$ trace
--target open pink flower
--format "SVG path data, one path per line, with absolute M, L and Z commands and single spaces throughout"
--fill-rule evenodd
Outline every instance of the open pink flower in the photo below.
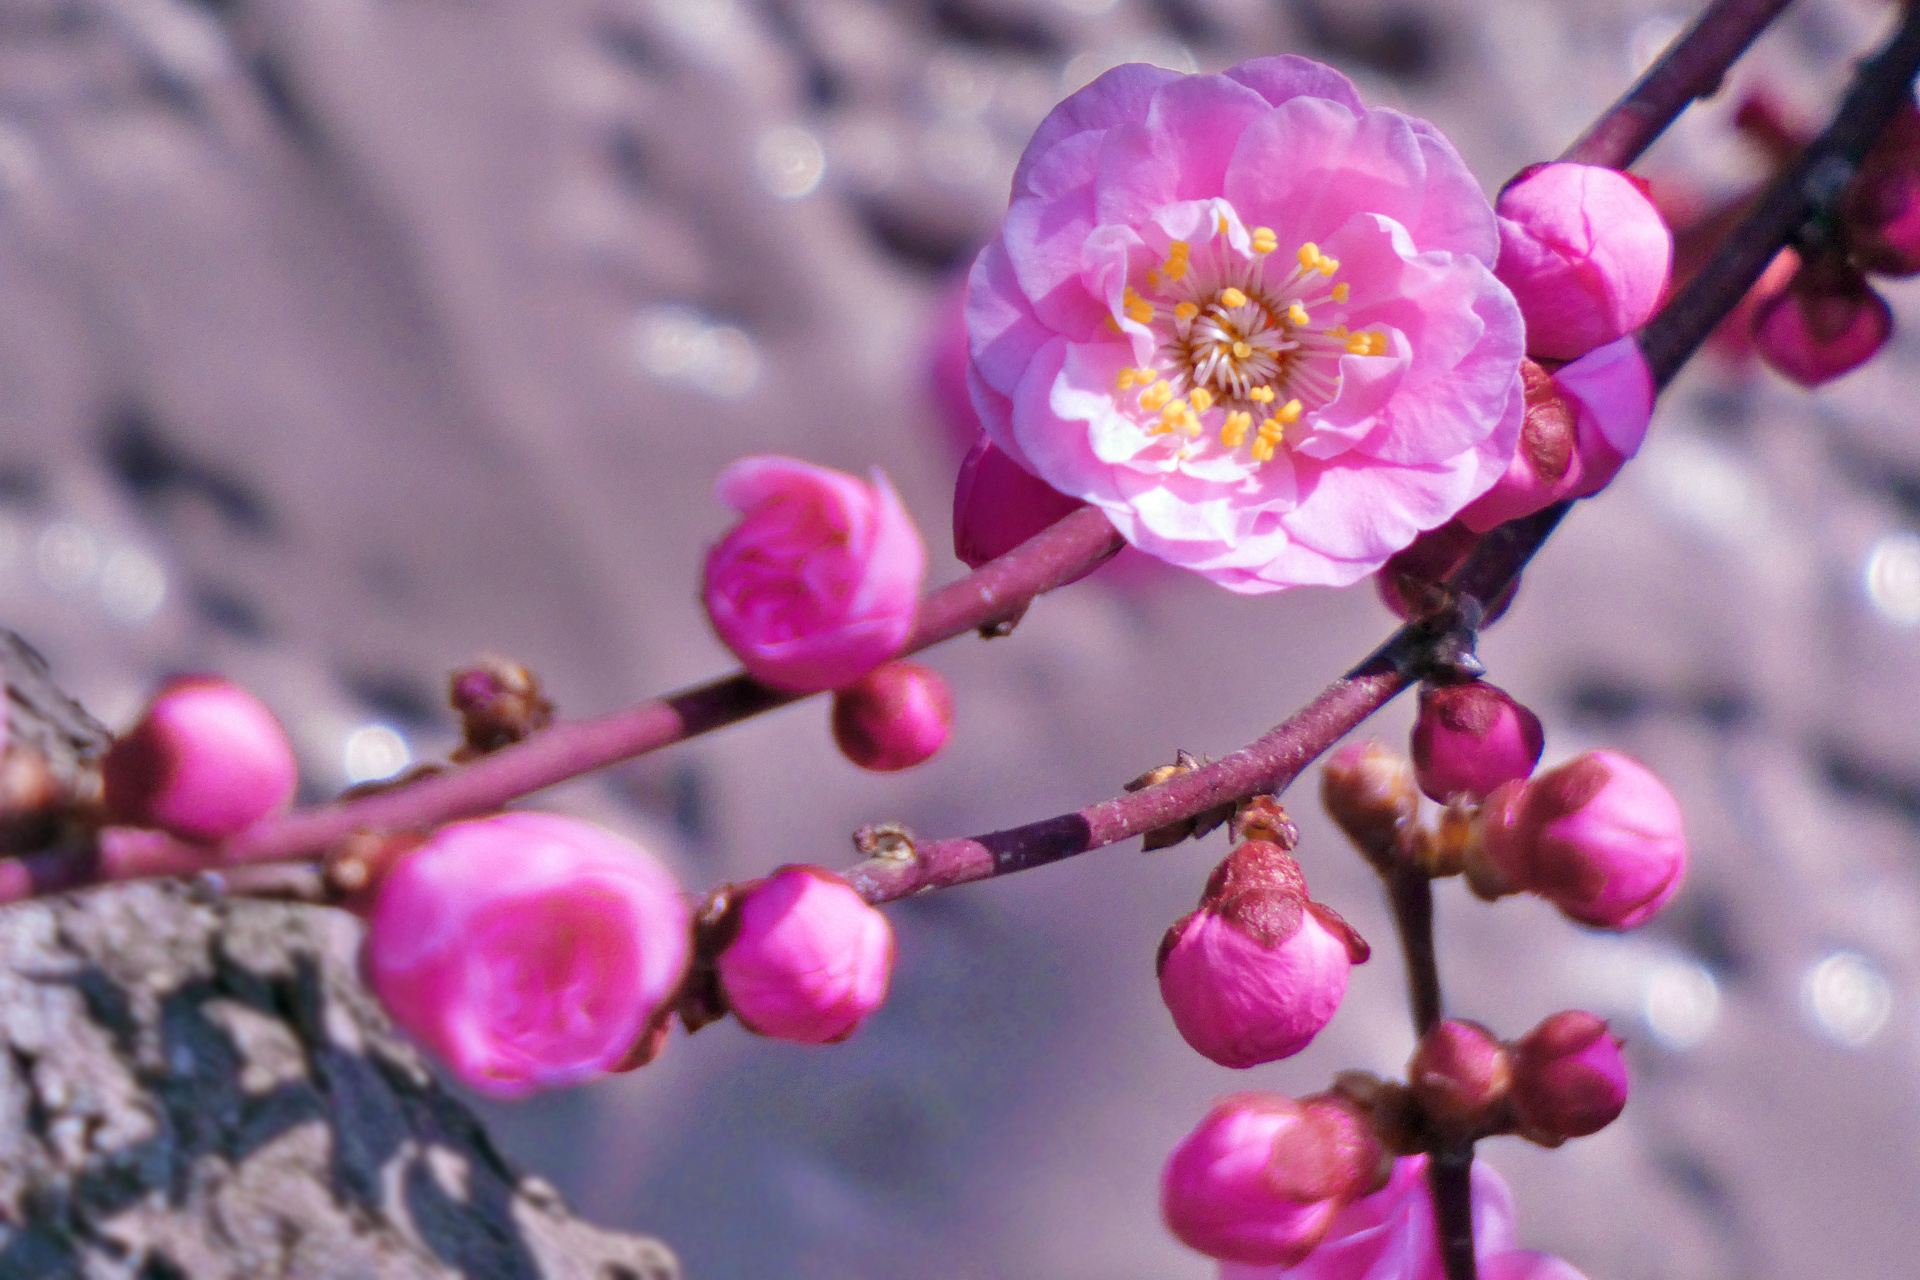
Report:
M 809 692 L 846 685 L 899 653 L 910 634 L 926 565 L 924 544 L 890 484 L 876 468 L 870 484 L 842 473 L 775 454 L 737 460 L 720 475 L 716 487 L 720 499 L 744 513 L 743 519 L 707 556 L 703 597 L 714 629 L 752 675 L 779 688 Z
M 1333 1220 L 1323 1243 L 1298 1266 L 1255 1266 L 1227 1263 L 1220 1268 L 1220 1280 L 1444 1280 L 1439 1241 L 1426 1176 L 1427 1156 L 1399 1158 L 1387 1187 L 1344 1208 Z M 1475 1161 L 1471 1174 L 1475 1254 L 1482 1280 L 1582 1280 L 1579 1271 L 1549 1255 L 1514 1248 L 1512 1198 L 1501 1176 L 1483 1161 Z
M 380 884 L 361 959 L 369 984 L 394 1020 L 443 1059 L 467 1084 L 494 1096 L 515 1097 L 542 1088 L 579 1083 L 622 1065 L 681 981 L 689 952 L 689 913 L 670 874 L 639 846 L 591 824 L 547 813 L 510 813 L 444 826 L 396 864 Z
M 1308 59 L 1277 57 L 1246 62 L 1223 74 L 1187 76 L 1141 64 L 1118 67 L 1060 104 L 1041 125 L 1018 167 L 1007 221 L 974 266 L 968 307 L 973 401 L 993 442 L 1057 490 L 1100 506 L 1134 545 L 1243 594 L 1355 581 L 1490 487 L 1510 462 L 1520 429 L 1522 327 L 1517 305 L 1489 269 L 1500 249 L 1492 209 L 1455 150 L 1429 123 L 1363 104 L 1345 77 Z

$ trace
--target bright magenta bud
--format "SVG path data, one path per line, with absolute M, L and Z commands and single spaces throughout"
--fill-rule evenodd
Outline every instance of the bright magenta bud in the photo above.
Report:
M 1462 684 L 1421 688 L 1419 714 L 1410 742 L 1415 776 L 1424 794 L 1442 804 L 1463 793 L 1478 803 L 1502 783 L 1530 776 L 1544 748 L 1544 732 L 1538 717 L 1499 688 L 1481 679 Z
M 671 875 L 644 848 L 592 824 L 552 814 L 516 812 L 445 825 L 397 862 L 379 883 L 361 958 L 367 981 L 395 1021 L 445 1061 L 463 1082 L 500 1098 L 582 1082 L 621 1066 L 677 992 L 689 959 L 689 912 Z
M 1630 332 L 1649 320 L 1664 293 L 1672 263 L 1672 237 L 1655 206 L 1637 180 L 1614 169 L 1570 163 L 1547 163 L 1525 170 L 1501 192 L 1496 203 L 1501 244 L 1495 275 L 1513 292 L 1525 320 L 1528 355 L 1569 361 Z
M 1351 965 L 1366 960 L 1368 945 L 1331 909 L 1310 901 L 1298 864 L 1275 843 L 1246 839 L 1215 869 L 1197 910 L 1174 924 L 1163 938 L 1156 963 L 1162 995 L 1179 1032 L 1197 1052 L 1225 1066 L 1248 1067 L 1290 1056 L 1304 1048 L 1333 1015 L 1344 994 Z
M 1609 1125 L 1623 1110 L 1628 1096 L 1628 1078 L 1618 1039 L 1612 1035 L 1606 1022 L 1586 1011 L 1565 1011 L 1547 1018 L 1514 1045 L 1512 1103 L 1528 1135 L 1554 1141 L 1590 1135 Z
M 732 1012 L 749 1029 L 763 1036 L 811 1044 L 843 1041 L 886 1000 L 895 950 L 891 924 L 840 878 L 819 866 L 784 866 L 763 881 L 742 887 L 738 932 L 716 961 L 722 988 Z
M 1680 807 L 1669 789 L 1645 766 L 1614 751 L 1593 751 L 1523 783 L 1509 783 L 1495 790 L 1482 809 L 1484 851 L 1510 889 L 1538 893 L 1579 923 L 1611 929 L 1635 928 L 1657 913 L 1677 892 L 1685 871 L 1687 849 Z
M 249 692 L 219 677 L 198 675 L 175 678 L 163 685 L 132 730 L 115 741 L 103 763 L 106 808 L 113 822 L 159 828 L 188 840 L 215 841 L 232 835 L 288 805 L 297 784 L 297 768 L 289 739 L 270 711 Z
M 1444 1133 L 1474 1137 L 1506 1099 L 1513 1082 L 1511 1057 L 1507 1048 L 1485 1026 L 1465 1020 L 1447 1019 L 1435 1025 L 1421 1040 L 1408 1066 L 1408 1084 L 1425 1117 Z
M 834 694 L 832 712 L 833 737 L 844 755 L 855 764 L 872 771 L 889 772 L 907 769 L 928 760 L 945 745 L 953 717 L 953 698 L 947 682 L 934 670 L 905 660 L 886 664 Z
M 973 569 L 1000 557 L 1086 503 L 1061 493 L 1022 468 L 982 434 L 962 463 L 956 484 L 953 514 L 954 551 L 957 557 Z
M 1384 1182 L 1384 1150 L 1352 1107 L 1326 1095 L 1298 1101 L 1276 1095 L 1244 1092 L 1221 1100 L 1170 1157 L 1162 1178 L 1162 1214 L 1172 1234 L 1197 1251 L 1223 1261 L 1259 1266 L 1292 1266 L 1305 1258 L 1320 1242 L 1338 1209 Z
M 927 556 L 918 533 L 886 478 L 876 468 L 870 484 L 836 471 L 777 455 L 760 455 L 736 461 L 721 474 L 716 487 L 719 498 L 745 515 L 707 557 L 703 598 L 714 629 L 752 675 L 783 690 L 810 691 L 843 687 L 899 653 L 911 633 Z
M 1752 324 L 1756 351 L 1770 367 L 1803 386 L 1813 388 L 1847 373 L 1872 357 L 1891 336 L 1893 321 L 1889 307 L 1858 270 L 1843 261 L 1823 259 L 1804 263 L 1784 292 L 1759 308 Z

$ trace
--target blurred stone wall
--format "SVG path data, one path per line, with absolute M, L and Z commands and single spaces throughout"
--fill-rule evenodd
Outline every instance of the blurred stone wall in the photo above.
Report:
M 901 0 L 0 0 L 0 623 L 25 633 L 100 717 L 121 721 L 163 671 L 216 667 L 256 689 L 290 724 L 315 795 L 451 746 L 443 673 L 484 647 L 529 661 L 570 713 L 594 713 L 726 668 L 695 599 L 702 549 L 726 525 L 709 483 L 731 457 L 776 450 L 851 469 L 884 466 L 928 534 L 940 578 L 955 449 L 924 397 L 927 346 L 957 271 L 994 224 L 1022 141 L 1056 99 L 1121 60 L 1205 69 L 1280 50 L 1333 60 L 1371 97 L 1438 121 L 1489 186 L 1567 143 L 1691 15 L 1650 0 Z M 1513 1034 L 1557 1007 L 1594 1007 L 1628 1036 L 1637 1094 L 1621 1124 L 1552 1154 L 1497 1141 L 1484 1150 L 1515 1186 L 1523 1243 L 1564 1253 L 1597 1280 L 1899 1275 L 1920 1244 L 1907 1204 L 1920 1166 L 1920 829 L 1920 439 L 1909 408 L 1920 349 L 1905 335 L 1876 363 L 1812 398 L 1738 363 L 1703 361 L 1665 401 L 1646 452 L 1607 496 L 1575 513 L 1484 650 L 1497 680 L 1544 714 L 1552 760 L 1604 743 L 1646 758 L 1681 792 L 1698 855 L 1692 884 L 1663 920 L 1629 939 L 1577 931 L 1540 906 L 1440 894 L 1444 971 L 1454 1009 Z M 611 1084 L 488 1112 L 505 1142 L 596 1220 L 666 1237 L 694 1277 L 1207 1277 L 1156 1222 L 1159 1164 L 1215 1095 L 1245 1087 L 1310 1092 L 1343 1065 L 1397 1071 L 1411 1045 L 1388 922 L 1371 879 L 1301 792 L 1311 884 L 1383 948 L 1319 1042 L 1293 1061 L 1234 1074 L 1186 1051 L 1157 1002 L 1150 961 L 1162 928 L 1191 905 L 1220 840 L 1144 858 L 1128 847 L 894 908 L 903 958 L 892 1003 L 854 1042 L 824 1051 L 758 1043 L 728 1023 Z M 1366 589 L 1245 600 L 1149 567 L 1115 568 L 1038 606 L 1010 641 L 955 643 L 931 657 L 960 695 L 953 745 L 909 776 L 865 776 L 831 753 L 822 706 L 808 704 L 563 789 L 551 799 L 653 844 L 694 888 L 796 859 L 840 862 L 854 825 L 891 817 L 938 835 L 994 828 L 1086 804 L 1180 747 L 1217 754 L 1260 732 L 1376 641 L 1389 620 Z M 1727 125 L 1738 86 L 1765 81 L 1811 119 L 1888 18 L 1873 0 L 1801 0 L 1723 96 L 1684 121 L 1645 167 L 1707 200 L 1759 172 Z

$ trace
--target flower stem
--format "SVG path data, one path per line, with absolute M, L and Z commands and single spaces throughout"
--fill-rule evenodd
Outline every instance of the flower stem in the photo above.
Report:
M 1671 44 L 1636 83 L 1560 156 L 1560 160 L 1616 168 L 1629 167 L 1693 100 L 1711 95 L 1718 89 L 1726 70 L 1784 9 L 1791 0 L 1714 0 L 1689 30 Z

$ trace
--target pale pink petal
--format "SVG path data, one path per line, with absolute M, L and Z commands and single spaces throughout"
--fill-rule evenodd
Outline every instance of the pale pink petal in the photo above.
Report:
M 1306 96 L 1333 100 L 1357 114 L 1365 108 L 1351 80 L 1330 66 L 1296 55 L 1288 54 L 1253 59 L 1240 63 L 1222 74 L 1253 89 L 1272 105 L 1278 105 L 1294 97 Z
M 1119 123 L 1145 118 L 1153 93 L 1163 85 L 1179 78 L 1181 73 L 1143 63 L 1130 63 L 1111 69 L 1058 104 L 1038 126 L 1015 171 L 1012 190 L 1016 196 L 1026 193 L 1032 169 L 1058 144 L 1083 133 L 1103 131 Z
M 1259 94 L 1222 75 L 1184 77 L 1164 85 L 1154 94 L 1145 120 L 1113 126 L 1102 138 L 1095 203 L 1099 223 L 1139 224 L 1169 202 L 1212 198 L 1222 191 L 1226 168 L 1240 134 L 1271 107 Z

